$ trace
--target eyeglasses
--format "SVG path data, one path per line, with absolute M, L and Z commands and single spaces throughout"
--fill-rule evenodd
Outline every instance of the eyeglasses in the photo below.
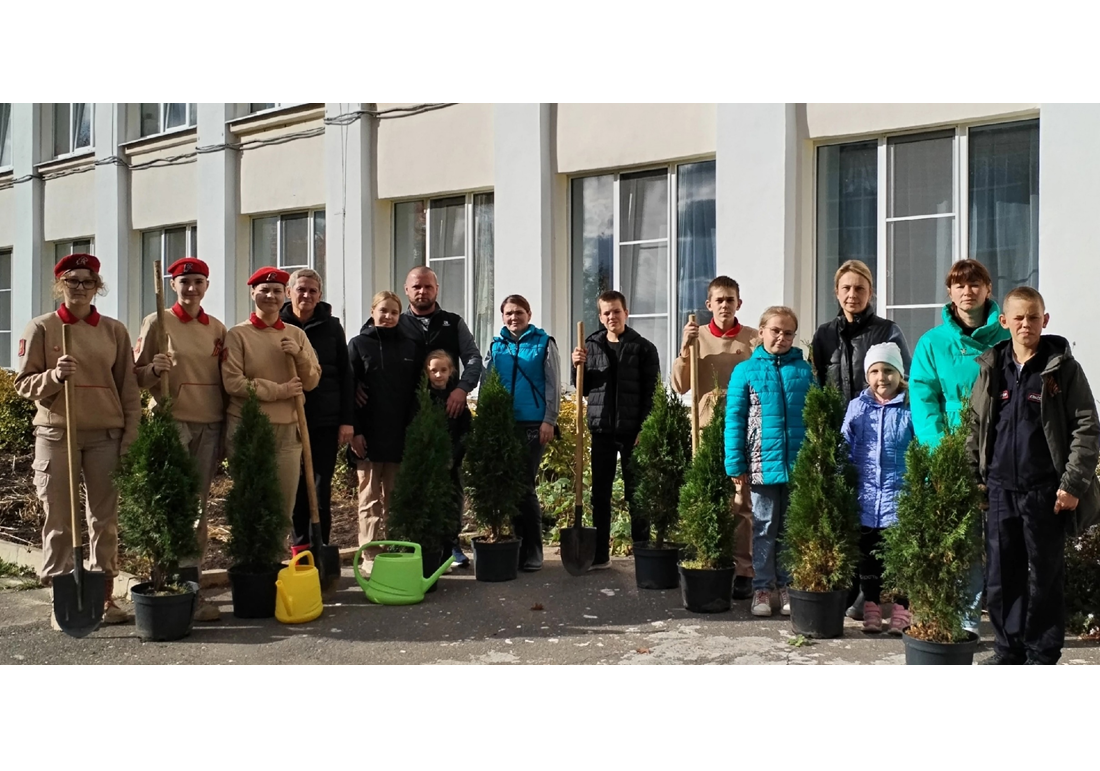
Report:
M 797 331 L 791 331 L 783 330 L 773 327 L 767 327 L 766 330 L 775 336 L 784 339 L 794 339 Z
M 64 283 L 68 288 L 73 289 L 81 288 L 86 289 L 96 289 L 98 282 L 96 279 L 83 279 L 68 278 L 63 279 Z

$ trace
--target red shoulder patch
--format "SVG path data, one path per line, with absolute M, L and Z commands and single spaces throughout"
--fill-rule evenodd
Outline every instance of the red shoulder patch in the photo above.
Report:
M 139 356 L 141 352 L 142 348 L 143 338 L 139 337 L 134 345 L 133 352 L 135 356 Z
M 26 352 L 26 339 L 19 339 L 18 355 L 20 358 L 24 357 Z
M 224 361 L 227 353 L 225 349 L 223 339 L 219 338 L 215 340 L 214 349 L 211 355 L 220 359 L 218 360 Z

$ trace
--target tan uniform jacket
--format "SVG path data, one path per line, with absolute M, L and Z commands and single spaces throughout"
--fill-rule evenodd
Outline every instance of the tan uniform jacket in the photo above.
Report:
M 319 383 L 321 371 L 315 352 L 306 335 L 300 328 L 280 322 L 275 326 L 261 329 L 250 320 L 229 328 L 226 337 L 226 358 L 222 365 L 222 376 L 224 387 L 230 398 L 228 414 L 239 418 L 243 405 L 248 397 L 248 385 L 253 384 L 263 409 L 273 424 L 291 424 L 297 421 L 294 400 L 289 393 L 288 381 L 291 377 L 280 341 L 286 337 L 299 343 L 300 351 L 294 356 L 298 375 L 306 391 L 312 390 Z
M 699 341 L 699 399 L 700 427 L 705 426 L 710 422 L 717 399 L 726 392 L 734 367 L 750 357 L 753 349 L 759 342 L 759 330 L 742 326 L 734 337 L 719 337 L 713 334 L 709 325 L 700 325 L 698 337 Z M 674 361 L 672 368 L 671 383 L 678 393 L 685 394 L 690 388 L 690 358 L 682 352 Z

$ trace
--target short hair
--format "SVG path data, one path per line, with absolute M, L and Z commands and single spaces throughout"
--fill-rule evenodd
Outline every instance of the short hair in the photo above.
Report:
M 62 300 L 64 296 L 64 279 L 73 271 L 67 271 L 61 275 L 55 278 L 51 291 L 52 298 L 55 300 Z M 96 296 L 105 296 L 107 293 L 107 287 L 100 274 L 94 271 L 89 270 L 92 276 L 97 281 L 95 292 Z
M 615 302 L 619 302 L 624 310 L 628 312 L 628 308 L 626 298 L 621 292 L 614 290 L 606 290 L 597 297 L 597 309 L 600 303 L 606 303 L 610 304 Z
M 1004 298 L 1002 309 L 1006 308 L 1010 300 L 1015 299 L 1019 299 L 1028 302 L 1037 302 L 1045 313 L 1045 302 L 1041 294 L 1034 288 L 1027 286 L 1018 286 L 1009 291 Z
M 409 279 L 413 274 L 422 273 L 426 273 L 431 275 L 437 286 L 439 282 L 436 272 L 431 268 L 425 265 L 421 266 L 417 266 L 410 269 L 406 276 L 405 283 L 406 285 Z
M 390 300 L 396 303 L 400 312 L 404 308 L 398 295 L 391 291 L 387 290 L 383 290 L 375 294 L 372 300 L 371 307 L 372 312 L 382 301 Z
M 846 261 L 839 267 L 834 276 L 834 291 L 839 290 L 839 283 L 842 276 L 848 273 L 854 273 L 860 276 L 866 280 L 870 289 L 873 293 L 874 285 L 873 276 L 868 266 L 862 261 L 853 259 Z
M 427 369 L 431 361 L 437 359 L 445 359 L 449 364 L 453 372 L 457 367 L 449 352 L 442 349 L 437 349 L 429 352 L 425 359 L 425 369 Z
M 956 284 L 970 284 L 977 283 L 992 288 L 992 280 L 988 269 L 977 260 L 965 259 L 954 263 L 945 278 L 945 287 L 949 289 Z
M 734 291 L 740 299 L 740 289 L 737 281 L 727 276 L 723 275 L 715 278 L 708 284 L 706 296 L 709 300 L 712 291 L 716 289 L 728 289 Z
M 505 297 L 500 306 L 500 312 L 503 313 L 504 307 L 509 304 L 517 305 L 523 308 L 529 316 L 531 313 L 531 308 L 529 302 L 522 295 L 516 294 L 512 294 Z
M 295 285 L 298 279 L 302 278 L 311 279 L 317 282 L 319 292 L 323 292 L 323 282 L 319 273 L 313 269 L 307 268 L 302 268 L 294 271 L 290 276 L 288 283 L 292 288 Z
M 790 307 L 786 306 L 775 305 L 767 308 L 761 316 L 759 325 L 762 329 L 770 319 L 776 316 L 784 316 L 788 317 L 794 322 L 796 331 L 797 331 L 799 324 L 797 315 Z

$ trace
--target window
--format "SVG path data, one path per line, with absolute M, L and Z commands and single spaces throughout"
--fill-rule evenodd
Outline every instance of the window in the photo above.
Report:
M 493 272 L 494 193 L 471 193 L 467 195 L 437 199 L 394 203 L 394 283 L 402 286 L 406 275 L 414 267 L 426 265 L 435 271 L 439 280 L 438 304 L 442 308 L 459 314 L 466 320 L 480 351 L 486 352 L 497 330 Z
M 54 103 L 54 156 L 60 157 L 92 146 L 93 136 L 92 125 L 93 103 Z
M 0 103 L 0 168 L 10 167 L 12 164 L 12 140 L 11 117 L 11 103 Z
M 250 103 L 248 112 L 253 113 L 285 106 L 287 106 L 294 103 Z
M 196 126 L 197 105 L 186 103 L 141 103 L 141 136 L 146 137 L 161 133 L 178 128 Z
M 0 367 L 11 368 L 11 337 L 12 331 L 11 308 L 12 286 L 11 280 L 12 250 L 0 250 Z
M 645 171 L 573 179 L 571 185 L 572 300 L 574 317 L 584 319 L 588 334 L 599 328 L 596 299 L 603 290 L 616 289 L 626 296 L 630 316 L 629 325 L 656 345 L 661 357 L 662 372 L 666 374 L 679 343 L 679 331 L 693 312 L 703 324 L 711 318 L 705 308 L 706 288 L 716 271 L 715 228 L 715 161 L 704 161 Z
M 941 323 L 941 309 L 945 299 L 943 280 L 952 262 L 969 256 L 990 268 L 996 300 L 1017 284 L 1038 285 L 1038 120 L 1034 120 L 879 138 L 875 141 L 826 146 L 817 150 L 817 322 L 822 323 L 837 314 L 832 280 L 837 267 L 847 259 L 863 259 L 876 277 L 876 311 L 898 322 L 911 348 L 925 331 Z
M 83 239 L 74 241 L 56 242 L 52 253 L 47 249 L 43 251 L 43 256 L 42 305 L 43 309 L 56 309 L 60 302 L 53 297 L 52 290 L 54 281 L 53 272 L 54 267 L 59 260 L 70 254 L 95 254 L 94 245 L 94 239 Z
M 142 269 L 138 278 L 141 289 L 141 303 L 140 312 L 142 318 L 156 310 L 155 292 L 149 279 L 155 261 L 160 260 L 166 307 L 171 307 L 177 299 L 170 285 L 170 277 L 167 273 L 167 268 L 176 261 L 184 257 L 197 257 L 197 226 L 192 225 L 145 232 L 142 235 Z
M 252 272 L 268 264 L 290 272 L 300 268 L 312 268 L 325 277 L 325 210 L 288 213 L 254 218 L 252 222 L 252 239 L 251 260 Z

